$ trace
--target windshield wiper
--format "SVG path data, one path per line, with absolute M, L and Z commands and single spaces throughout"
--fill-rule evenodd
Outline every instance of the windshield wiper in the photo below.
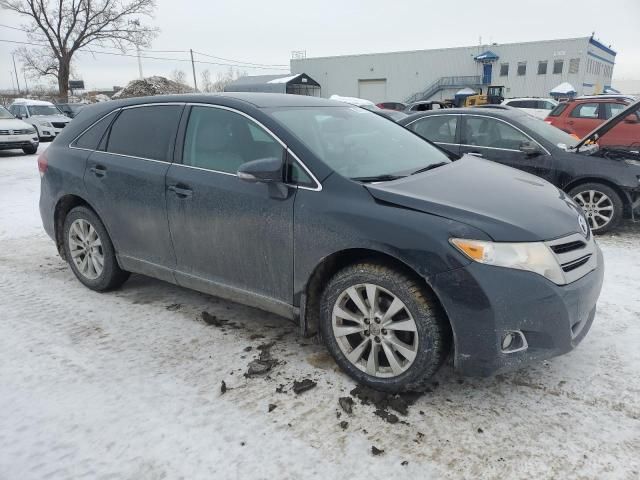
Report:
M 380 182 L 396 180 L 405 177 L 405 175 L 397 175 L 386 174 L 382 175 L 374 176 L 356 177 L 352 177 L 352 180 L 368 183 L 371 182 Z
M 417 170 L 411 173 L 410 175 L 413 175 L 425 172 L 445 165 L 447 165 L 451 162 L 440 162 L 438 163 L 432 164 Z

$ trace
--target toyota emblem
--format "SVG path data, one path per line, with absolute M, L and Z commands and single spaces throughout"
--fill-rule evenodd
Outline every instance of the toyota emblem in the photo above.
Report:
M 587 222 L 584 217 L 585 216 L 579 215 L 578 217 L 578 221 L 580 228 L 586 238 L 589 234 L 589 228 Z

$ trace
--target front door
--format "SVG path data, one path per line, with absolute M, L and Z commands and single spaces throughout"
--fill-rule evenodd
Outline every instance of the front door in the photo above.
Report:
M 96 210 L 106 227 L 125 268 L 135 261 L 134 271 L 147 272 L 146 265 L 153 270 L 153 274 L 168 281 L 173 279 L 171 271 L 175 264 L 168 227 L 165 203 L 165 176 L 170 165 L 176 133 L 183 105 L 154 105 L 123 109 L 112 125 L 107 138 L 105 151 L 94 151 L 88 159 L 84 178 L 86 188 Z
M 492 64 L 490 63 L 487 63 L 483 64 L 483 76 L 482 83 L 486 85 L 487 85 L 491 84 L 492 76 Z
M 542 177 L 549 181 L 554 182 L 553 158 L 540 146 L 540 154 L 529 155 L 521 151 L 520 147 L 525 143 L 533 143 L 539 146 L 533 139 L 511 124 L 496 118 L 479 115 L 463 115 L 464 121 L 462 127 L 460 153 L 487 159 Z
M 223 287 L 222 295 L 249 303 L 247 296 L 260 297 L 287 304 L 292 303 L 293 257 L 293 208 L 296 189 L 288 187 L 278 195 L 268 184 L 243 182 L 236 174 L 238 167 L 248 161 L 269 157 L 284 158 L 285 149 L 274 137 L 255 122 L 237 112 L 213 106 L 195 106 L 191 109 L 185 133 L 181 164 L 174 164 L 169 169 L 166 180 L 168 217 L 177 260 L 176 280 L 182 285 L 216 293 Z

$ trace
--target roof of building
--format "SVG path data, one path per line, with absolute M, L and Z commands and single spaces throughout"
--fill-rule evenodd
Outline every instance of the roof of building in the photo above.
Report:
M 261 92 L 286 93 L 287 86 L 299 84 L 320 87 L 320 84 L 304 73 L 294 74 L 289 74 L 271 75 L 263 75 L 247 76 L 241 77 L 227 85 L 224 92 L 248 92 L 252 91 Z
M 499 56 L 495 53 L 490 50 L 488 50 L 474 57 L 475 60 L 480 61 L 487 61 L 495 60 L 499 59 Z

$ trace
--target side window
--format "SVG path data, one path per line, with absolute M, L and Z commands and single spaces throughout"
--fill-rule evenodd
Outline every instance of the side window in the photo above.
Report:
M 556 106 L 553 109 L 549 114 L 550 117 L 557 117 L 561 115 L 566 109 L 569 105 L 569 103 L 563 102 L 565 103 L 560 103 Z
M 606 118 L 609 119 L 618 114 L 628 106 L 618 103 L 609 103 L 605 105 L 607 105 L 606 114 Z
M 456 126 L 458 117 L 453 115 L 445 115 L 443 116 L 438 116 L 426 117 L 417 121 L 409 126 L 412 130 L 422 137 L 434 142 L 449 143 L 455 143 Z
M 292 158 L 290 158 L 288 164 L 288 171 L 287 182 L 290 183 L 302 186 L 312 187 L 316 187 L 316 184 L 306 171 Z
M 239 166 L 246 162 L 262 158 L 273 157 L 283 158 L 284 152 L 282 145 L 255 123 L 240 114 L 219 108 L 197 106 L 192 108 L 187 127 L 184 144 L 183 161 L 185 165 L 216 171 L 235 174 Z
M 154 105 L 124 109 L 115 120 L 109 134 L 107 148 L 108 152 L 162 161 L 171 161 L 169 148 L 176 133 L 183 105 Z
M 82 134 L 72 143 L 72 147 L 88 149 L 93 150 L 97 150 L 104 135 L 115 116 L 112 112 L 97 122 Z
M 599 115 L 599 103 L 584 103 L 576 106 L 571 113 L 570 116 L 575 118 L 598 119 Z
M 474 117 L 466 116 L 466 126 L 464 130 L 464 134 L 463 143 L 467 145 L 507 149 L 518 150 L 522 143 L 531 140 L 522 133 L 513 127 L 501 121 L 486 117 Z

